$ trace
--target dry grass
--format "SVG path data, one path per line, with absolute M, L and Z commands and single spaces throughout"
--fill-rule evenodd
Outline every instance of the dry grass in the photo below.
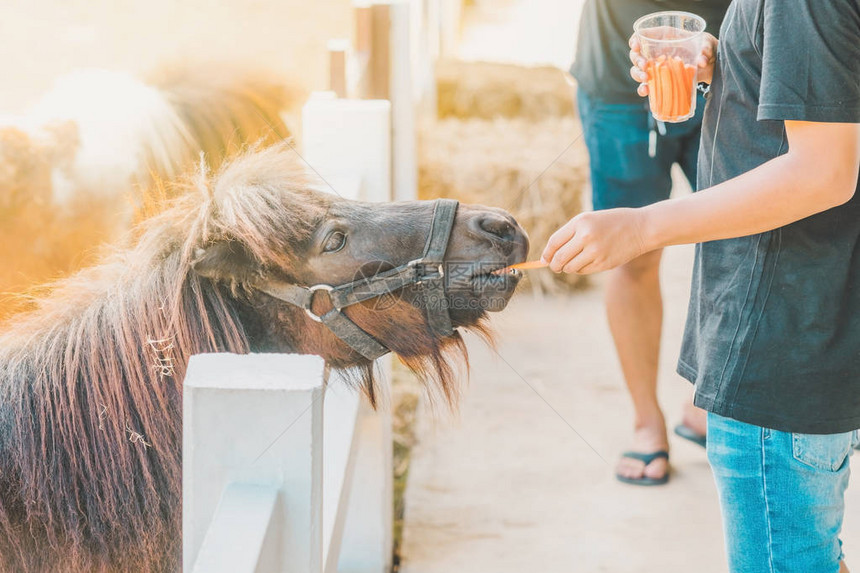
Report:
M 571 217 L 582 211 L 582 196 L 587 186 L 587 152 L 581 139 L 580 123 L 571 116 L 537 121 L 527 119 L 467 120 L 449 119 L 424 123 L 419 126 L 419 196 L 422 200 L 448 196 L 462 201 L 503 207 L 511 212 L 528 232 L 531 240 L 530 259 L 538 258 L 549 236 Z M 529 272 L 530 283 L 536 291 L 551 292 L 582 284 L 582 278 L 576 275 L 556 275 L 544 270 Z
M 52 186 L 51 170 L 67 156 L 73 157 L 77 146 L 76 131 L 71 132 L 63 126 L 57 126 L 56 138 L 37 141 L 16 128 L 0 128 L 0 211 L 0 318 L 0 322 L 17 312 L 29 308 L 33 301 L 28 292 L 33 286 L 62 277 L 94 261 L 97 256 L 93 248 L 115 234 L 115 213 L 123 208 L 103 199 L 94 199 L 89 193 L 82 193 L 74 201 L 60 209 L 51 203 Z
M 552 66 L 530 67 L 498 63 L 449 61 L 440 62 L 436 67 L 437 97 L 437 114 L 440 119 L 449 117 L 486 119 L 505 118 L 525 118 L 533 120 L 540 120 L 562 116 L 573 116 L 575 112 L 575 89 L 572 79 L 568 73 Z
M 397 573 L 400 566 L 403 528 L 405 513 L 405 494 L 411 459 L 411 451 L 417 441 L 415 433 L 415 423 L 418 405 L 424 391 L 414 374 L 398 361 L 393 361 L 391 397 L 393 442 L 393 506 L 394 517 L 393 530 L 393 573 Z

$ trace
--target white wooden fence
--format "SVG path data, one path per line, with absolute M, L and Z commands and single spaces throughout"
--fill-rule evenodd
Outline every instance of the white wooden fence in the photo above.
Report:
M 317 356 L 272 354 L 211 354 L 192 357 L 184 387 L 183 571 L 206 573 L 298 572 L 329 573 L 383 573 L 391 567 L 391 441 L 389 416 L 370 409 L 336 374 L 329 374 L 322 359 Z

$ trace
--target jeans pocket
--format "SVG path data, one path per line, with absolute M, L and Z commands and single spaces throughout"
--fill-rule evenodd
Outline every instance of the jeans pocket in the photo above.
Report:
M 843 433 L 819 435 L 815 434 L 802 434 L 796 433 L 792 434 L 793 450 L 793 457 L 798 461 L 813 468 L 823 471 L 836 472 L 842 468 L 851 453 L 855 435 L 855 431 Z

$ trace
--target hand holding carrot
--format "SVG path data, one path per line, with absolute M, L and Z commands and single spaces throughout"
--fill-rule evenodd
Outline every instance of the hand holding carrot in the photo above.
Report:
M 541 260 L 547 263 L 554 272 L 588 274 L 608 270 L 628 262 L 654 248 L 646 241 L 646 222 L 644 209 L 617 208 L 593 212 L 584 212 L 574 217 L 551 236 L 542 254 Z

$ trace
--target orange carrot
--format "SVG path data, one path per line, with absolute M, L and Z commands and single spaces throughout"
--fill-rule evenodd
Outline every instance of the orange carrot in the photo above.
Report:
M 696 80 L 697 70 L 696 66 L 692 65 L 686 65 L 685 68 L 687 75 L 687 85 L 690 90 L 690 94 L 691 106 L 696 90 Z
M 695 89 L 691 81 L 686 80 L 687 77 L 685 73 L 685 100 L 687 109 L 686 113 L 690 113 L 692 104 L 693 95 Z
M 683 61 L 679 57 L 675 57 L 672 64 L 673 68 L 673 80 L 675 87 L 674 91 L 676 98 L 673 107 L 673 117 L 680 117 L 689 113 L 689 105 L 690 101 L 686 78 Z
M 671 114 L 671 107 L 673 98 L 671 74 L 668 64 L 665 61 L 658 64 L 658 69 L 661 97 L 659 108 L 662 116 L 666 116 Z
M 668 75 L 669 71 L 669 65 L 666 59 L 666 54 L 661 54 L 659 58 L 657 58 L 658 66 L 660 69 L 660 75 L 658 80 L 660 84 L 660 114 L 665 116 L 668 112 L 672 104 L 672 84 L 670 80 L 667 84 L 666 79 L 673 79 Z
M 549 264 L 540 260 L 535 260 L 531 261 L 528 261 L 515 264 L 509 266 L 502 270 L 509 270 L 513 269 L 522 270 L 526 270 L 544 268 Z
M 694 90 L 695 68 L 694 66 L 686 65 L 682 63 L 680 70 L 681 72 L 681 77 L 684 83 L 685 105 L 685 115 L 690 112 Z
M 674 119 L 678 114 L 680 101 L 679 86 L 676 70 L 676 62 L 674 58 L 670 58 L 668 61 L 669 76 L 672 87 L 672 96 L 671 101 L 666 111 L 670 119 Z
M 543 268 L 549 264 L 539 260 L 533 260 L 514 264 L 494 271 L 490 274 L 501 275 L 512 270 L 527 270 Z
M 689 65 L 685 65 L 685 69 L 687 76 L 687 80 L 688 84 L 692 86 L 693 82 L 694 83 L 697 70 L 696 66 L 687 64 Z
M 649 103 L 652 114 L 659 114 L 658 101 L 659 103 L 659 96 L 658 92 L 655 62 L 653 60 L 649 60 L 646 64 L 647 83 L 649 88 Z

